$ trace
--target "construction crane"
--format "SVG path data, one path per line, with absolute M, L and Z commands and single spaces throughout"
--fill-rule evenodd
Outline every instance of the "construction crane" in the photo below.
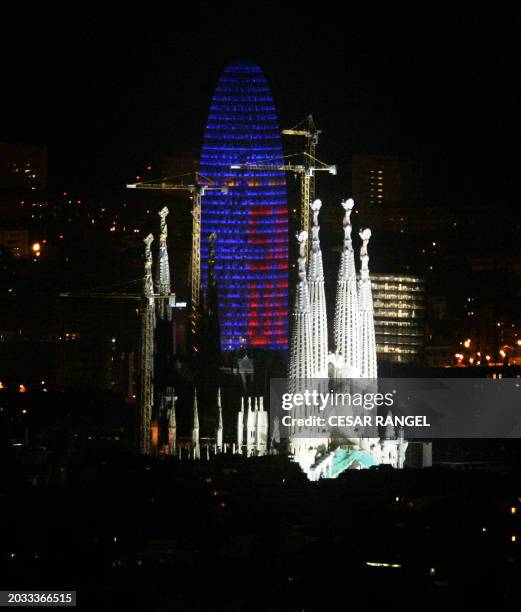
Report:
M 311 160 L 316 159 L 316 148 L 321 130 L 317 129 L 315 123 L 311 114 L 302 122 L 291 129 L 283 129 L 281 133 L 285 135 L 302 137 L 306 138 L 305 152 L 308 154 L 305 160 Z M 306 174 L 302 174 L 301 201 L 301 224 L 304 228 L 303 217 L 308 209 L 309 203 L 315 200 L 315 174 L 308 168 L 309 171 L 306 179 Z M 305 228 L 307 232 L 309 228 L 309 220 Z M 306 123 L 306 128 L 302 129 L 301 126 Z
M 231 169 L 269 171 L 285 171 L 300 175 L 301 179 L 300 230 L 309 231 L 310 211 L 309 205 L 312 197 L 311 190 L 312 184 L 314 190 L 314 176 L 316 172 L 323 171 L 336 176 L 336 165 L 328 165 L 312 156 L 307 152 L 303 152 L 304 162 L 303 164 L 289 163 L 274 164 L 266 163 L 247 163 L 234 165 L 230 166 Z M 287 159 L 293 155 L 282 158 Z
M 193 219 L 191 263 L 191 328 L 193 341 L 195 341 L 200 303 L 201 277 L 201 257 L 200 253 L 201 243 L 201 212 L 202 198 L 206 191 L 216 190 L 227 194 L 227 187 L 216 187 L 211 179 L 199 173 L 195 173 L 195 181 L 191 184 L 177 184 L 172 182 L 176 177 L 163 178 L 158 181 L 147 181 L 127 184 L 127 188 L 136 189 L 170 191 L 184 191 L 190 193 L 193 199 L 192 215 Z M 193 177 L 193 172 L 189 174 Z
M 315 172 L 318 170 L 323 170 L 327 169 L 331 174 L 336 174 L 336 166 L 326 166 L 316 159 L 316 148 L 321 130 L 317 129 L 314 121 L 312 115 L 308 115 L 304 121 L 290 129 L 284 129 L 280 132 L 284 135 L 304 137 L 306 141 L 304 157 L 304 164 L 305 168 L 301 175 L 301 196 L 300 219 L 301 229 L 309 231 L 309 224 L 310 216 L 309 205 L 315 198 Z M 318 163 L 320 167 L 313 167 L 313 163 Z

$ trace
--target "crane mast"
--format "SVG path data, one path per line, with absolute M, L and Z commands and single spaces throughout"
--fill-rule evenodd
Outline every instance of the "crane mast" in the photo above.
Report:
M 304 129 L 297 129 L 299 126 L 289 129 L 284 129 L 281 133 L 285 135 L 305 137 L 306 141 L 304 160 L 305 162 L 303 171 L 300 174 L 301 184 L 300 223 L 300 230 L 309 232 L 310 220 L 310 204 L 315 198 L 315 173 L 317 169 L 323 169 L 313 167 L 316 161 L 316 148 L 321 131 L 316 128 L 312 115 L 309 115 L 305 121 L 308 126 Z M 336 174 L 336 166 L 330 166 L 335 169 L 329 173 Z
M 191 264 L 191 268 L 190 272 L 191 276 L 191 335 L 194 346 L 196 342 L 198 318 L 200 311 L 201 279 L 201 220 L 202 198 L 206 187 L 200 186 L 192 192 L 193 201 L 192 216 L 193 214 Z

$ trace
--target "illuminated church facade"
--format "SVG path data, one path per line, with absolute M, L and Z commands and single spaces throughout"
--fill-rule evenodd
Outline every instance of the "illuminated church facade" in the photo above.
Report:
M 377 362 L 372 293 L 370 276 L 368 246 L 372 231 L 368 229 L 361 230 L 360 273 L 357 277 L 352 239 L 351 213 L 354 206 L 353 199 L 341 202 L 344 210 L 343 225 L 344 233 L 337 284 L 334 325 L 335 352 L 328 353 L 327 318 L 318 220 L 321 203 L 318 199 L 311 204 L 313 218 L 311 252 L 307 258 L 307 232 L 301 232 L 297 238 L 299 242 L 298 277 L 292 321 L 288 375 L 288 392 L 295 393 L 311 388 L 328 392 L 331 380 L 347 388 L 375 392 L 377 388 Z M 380 438 L 376 429 L 344 432 L 303 426 L 292 428 L 290 432 L 290 453 L 310 479 L 333 478 L 347 469 L 362 469 L 384 464 L 399 468 L 403 468 L 407 446 L 401 431 L 396 433 L 392 427 L 386 429 L 384 436 Z M 309 406 L 302 408 L 302 417 L 319 416 L 318 411 Z

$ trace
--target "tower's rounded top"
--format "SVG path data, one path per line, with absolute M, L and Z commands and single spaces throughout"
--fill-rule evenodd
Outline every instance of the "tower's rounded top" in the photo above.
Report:
M 231 61 L 227 64 L 225 68 L 225 72 L 230 71 L 241 71 L 254 72 L 261 73 L 261 68 L 256 64 L 250 60 L 246 59 L 239 59 Z
M 342 200 L 341 204 L 344 209 L 347 210 L 351 210 L 353 209 L 355 204 L 353 199 L 351 198 L 350 198 L 346 200 Z

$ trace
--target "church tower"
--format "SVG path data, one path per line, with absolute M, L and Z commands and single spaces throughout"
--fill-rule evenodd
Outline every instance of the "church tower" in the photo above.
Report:
M 171 388 L 167 388 L 167 395 L 168 407 L 166 413 L 168 428 L 168 455 L 176 455 L 177 439 L 177 433 L 176 414 L 175 405 L 177 398 L 174 389 L 170 387 Z
M 328 374 L 327 360 L 328 356 L 327 318 L 322 254 L 319 237 L 320 228 L 318 224 L 318 217 L 322 204 L 318 199 L 310 204 L 313 216 L 312 235 L 312 243 L 308 269 L 308 282 L 311 316 L 311 331 L 313 356 L 314 378 L 327 378 Z
M 343 220 L 343 228 L 344 236 L 337 285 L 334 327 L 335 347 L 340 359 L 342 376 L 346 378 L 359 377 L 360 355 L 359 311 L 357 281 L 353 246 L 352 241 L 352 227 L 350 217 L 355 203 L 351 198 L 341 203 L 345 213 Z
M 199 419 L 198 411 L 197 394 L 197 389 L 195 389 L 194 392 L 193 416 L 192 435 L 192 450 L 194 459 L 200 459 L 200 442 Z
M 155 281 L 157 292 L 160 296 L 165 296 L 170 295 L 171 291 L 170 271 L 169 264 L 167 244 L 168 231 L 166 219 L 169 213 L 168 207 L 164 207 L 159 213 L 160 219 L 160 227 L 158 265 L 156 271 L 156 277 Z M 156 299 L 156 311 L 159 319 L 171 321 L 172 317 L 172 311 L 167 298 L 160 299 Z
M 292 330 L 290 343 L 289 370 L 288 374 L 289 392 L 295 392 L 299 380 L 312 379 L 315 371 L 313 360 L 313 352 L 311 330 L 311 310 L 306 272 L 306 252 L 307 232 L 303 231 L 297 237 L 299 244 L 298 273 L 298 279 L 294 310 L 292 314 Z
M 371 283 L 369 275 L 369 265 L 368 245 L 371 235 L 371 229 L 365 229 L 360 232 L 360 236 L 363 241 L 360 255 L 361 261 L 361 267 L 359 293 L 360 329 L 360 378 L 377 378 L 377 363 L 372 292 Z
M 218 422 L 216 432 L 216 444 L 217 452 L 219 453 L 223 452 L 223 420 L 221 400 L 221 391 L 219 386 L 218 391 L 217 401 L 218 405 Z

